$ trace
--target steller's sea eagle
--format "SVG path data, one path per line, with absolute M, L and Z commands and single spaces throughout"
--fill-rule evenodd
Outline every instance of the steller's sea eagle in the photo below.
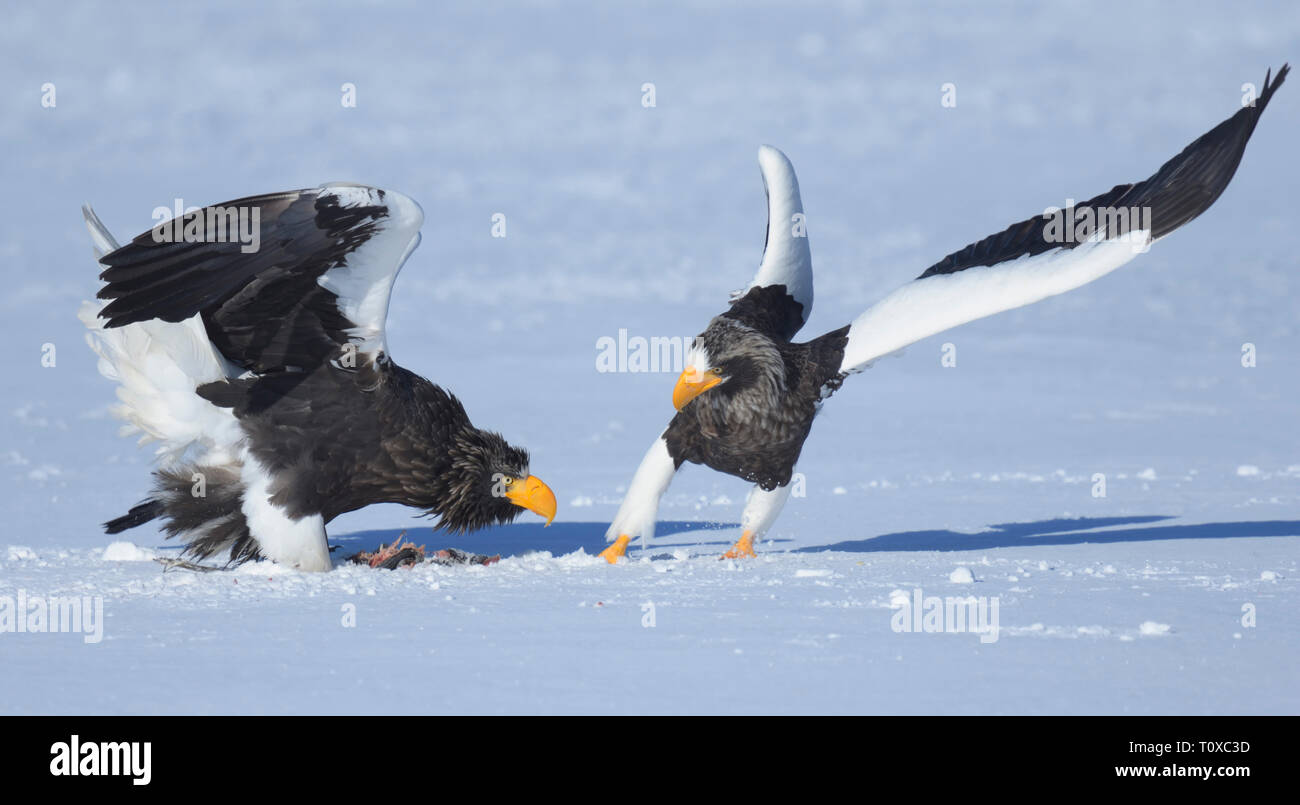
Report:
M 557 505 L 552 491 L 529 471 L 529 454 L 492 432 L 476 428 L 455 395 L 392 362 L 385 344 L 385 326 L 393 280 L 420 240 L 421 208 L 404 194 L 338 182 L 317 188 L 249 197 L 186 214 L 157 226 L 120 248 L 88 206 L 84 211 L 102 270 L 101 304 L 86 302 L 80 313 L 103 375 L 119 383 L 116 414 L 128 423 L 125 430 L 159 442 L 153 490 L 146 500 L 104 526 L 112 534 L 161 517 L 166 535 L 184 540 L 186 553 L 200 559 L 227 551 L 230 565 L 261 557 L 311 572 L 331 569 L 325 525 L 341 514 L 381 501 L 405 504 L 439 517 L 438 527 L 460 533 L 512 520 L 526 508 L 552 521 Z M 252 241 L 231 236 L 230 228 L 241 223 L 258 236 Z
M 714 318 L 685 355 L 685 366 L 672 393 L 677 413 L 643 459 L 605 538 L 612 543 L 601 553 L 611 564 L 623 556 L 632 537 L 653 538 L 658 503 L 678 468 L 690 461 L 755 483 L 742 516 L 742 535 L 724 557 L 754 556 L 753 544 L 769 530 L 788 498 L 792 474 L 816 413 L 849 375 L 863 370 L 877 359 L 947 329 L 1077 288 L 1112 271 L 1209 208 L 1232 179 L 1257 122 L 1290 68 L 1284 65 L 1272 81 L 1268 75 L 1257 99 L 1193 142 L 1145 181 L 1121 185 L 1074 207 L 1068 228 L 1058 213 L 1032 217 L 949 255 L 869 308 L 850 324 L 803 343 L 791 341 L 810 316 L 813 299 L 813 274 L 796 175 L 786 156 L 768 145 L 759 149 L 759 161 L 768 201 L 768 230 L 762 261 L 749 287 L 735 294 L 729 310 Z

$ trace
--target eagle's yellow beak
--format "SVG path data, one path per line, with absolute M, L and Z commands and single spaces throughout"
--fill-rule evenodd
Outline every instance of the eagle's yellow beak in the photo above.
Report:
M 723 379 L 715 368 L 704 372 L 699 372 L 694 366 L 690 366 L 680 375 L 673 391 L 673 403 L 676 409 L 680 410 L 697 396 L 721 383 Z
M 505 495 L 513 504 L 529 510 L 545 518 L 547 527 L 553 521 L 557 510 L 557 502 L 552 490 L 543 482 L 535 476 L 530 476 L 525 479 L 516 479 L 506 485 Z

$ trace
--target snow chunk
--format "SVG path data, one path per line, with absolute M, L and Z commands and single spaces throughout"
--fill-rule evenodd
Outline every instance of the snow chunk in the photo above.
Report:
M 156 555 L 153 550 L 137 546 L 133 543 L 128 541 L 115 541 L 105 548 L 100 558 L 104 561 L 151 561 Z
M 1266 570 L 1261 572 L 1260 576 L 1260 580 L 1267 581 L 1274 581 L 1278 579 L 1278 574 L 1274 571 Z
M 847 490 L 842 486 L 837 486 L 833 488 L 832 493 L 835 495 L 843 495 L 847 494 Z
M 30 548 L 26 546 L 16 545 L 9 546 L 7 555 L 8 561 L 28 561 L 37 559 L 36 553 Z
M 1139 628 L 1140 634 L 1147 636 L 1157 636 L 1167 634 L 1170 630 L 1170 625 L 1158 623 L 1154 621 L 1144 621 Z
M 1241 465 L 1237 467 L 1236 474 L 1240 477 L 1250 477 L 1257 476 L 1261 473 L 1259 467 L 1254 465 Z
M 969 584 L 975 581 L 973 574 L 969 569 L 963 566 L 959 566 L 949 574 L 949 581 L 953 583 L 964 584 Z
M 795 574 L 795 578 L 813 578 L 828 577 L 832 575 L 832 571 L 828 569 L 798 569 Z
M 1153 481 L 1157 479 L 1156 471 L 1153 468 L 1149 467 L 1136 474 L 1138 479 L 1146 481 Z

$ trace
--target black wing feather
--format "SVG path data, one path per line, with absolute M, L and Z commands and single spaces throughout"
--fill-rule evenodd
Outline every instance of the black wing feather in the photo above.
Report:
M 1253 106 L 1245 107 L 1193 142 L 1145 181 L 1120 185 L 1075 207 L 1076 217 L 1083 208 L 1151 208 L 1152 241 L 1161 238 L 1200 215 L 1221 195 L 1235 173 L 1248 142 L 1264 109 L 1289 72 L 1289 65 L 1283 64 L 1274 80 L 1268 72 L 1262 90 Z M 954 273 L 973 267 L 985 267 L 1050 250 L 1077 246 L 1079 242 L 1050 242 L 1045 239 L 1049 218 L 1042 215 L 1012 225 L 1005 230 L 970 245 L 928 268 L 919 278 Z M 1108 238 L 1126 234 L 1126 219 L 1121 219 L 1119 231 L 1107 232 Z
M 242 198 L 214 206 L 259 211 L 261 248 L 245 254 L 241 242 L 216 242 L 220 233 L 210 230 L 209 208 L 181 217 L 182 226 L 198 217 L 203 234 L 199 242 L 156 242 L 153 229 L 101 258 L 103 287 L 97 296 L 110 301 L 99 314 L 110 328 L 151 319 L 178 322 L 200 313 L 211 342 L 230 362 L 259 374 L 290 368 L 311 369 L 329 359 L 348 338 L 346 330 L 354 325 L 339 311 L 336 294 L 318 285 L 320 276 L 339 265 L 375 232 L 389 210 L 381 204 L 341 206 L 337 197 L 318 188 Z

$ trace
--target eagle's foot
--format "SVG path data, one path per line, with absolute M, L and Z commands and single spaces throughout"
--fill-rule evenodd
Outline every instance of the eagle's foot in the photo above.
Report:
M 604 559 L 611 564 L 616 564 L 620 558 L 625 556 L 627 547 L 631 538 L 627 535 L 620 535 L 617 540 L 600 553 L 599 557 Z
M 225 568 L 195 563 L 187 560 L 167 557 L 154 558 L 154 561 L 162 564 L 165 572 L 171 569 L 183 569 L 198 572 L 212 572 L 225 569 Z
M 730 550 L 721 555 L 720 559 L 737 559 L 743 557 L 751 557 L 756 558 L 756 554 L 753 547 L 753 540 L 751 532 L 745 531 Z

